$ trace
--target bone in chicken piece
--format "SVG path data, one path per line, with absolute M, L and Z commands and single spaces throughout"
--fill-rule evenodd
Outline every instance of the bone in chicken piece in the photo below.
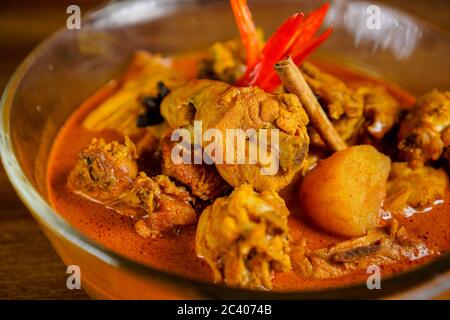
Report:
M 369 134 L 376 139 L 380 139 L 384 137 L 385 134 L 391 130 L 394 125 L 398 120 L 400 112 L 400 108 L 398 103 L 388 92 L 383 86 L 369 85 L 357 86 L 355 94 L 362 97 L 364 105 L 364 115 L 365 119 L 364 126 Z
M 450 144 L 450 91 L 443 92 L 434 90 L 419 98 L 416 104 L 409 113 L 401 125 L 398 137 L 399 142 L 398 147 L 400 151 L 401 159 L 407 161 L 412 168 L 420 167 L 431 161 L 436 160 L 446 155 L 446 150 Z
M 150 178 L 143 172 L 138 172 L 136 149 L 132 142 L 126 137 L 124 145 L 117 142 L 106 143 L 103 139 L 93 139 L 87 148 L 80 154 L 80 158 L 75 167 L 69 175 L 68 184 L 69 189 L 93 201 L 100 203 L 122 215 L 128 216 L 136 220 L 136 230 L 142 237 L 156 237 L 176 227 L 197 223 L 197 215 L 191 205 L 193 199 L 185 189 L 177 186 L 166 176 L 161 175 Z
M 355 83 L 351 86 L 346 84 L 337 78 L 322 71 L 311 63 L 304 63 L 301 68 L 304 77 L 326 112 L 336 130 L 343 139 L 350 145 L 355 144 L 362 136 L 367 135 L 375 139 L 379 139 L 383 138 L 385 134 L 391 130 L 394 125 L 398 120 L 400 109 L 398 102 L 392 97 L 384 87 L 379 85 Z M 311 143 L 318 146 L 324 146 L 323 142 L 314 130 L 311 130 Z
M 256 193 L 251 186 L 246 184 L 236 188 L 230 196 L 216 199 L 214 203 L 205 209 L 200 218 L 196 236 L 196 250 L 199 257 L 204 258 L 211 268 L 216 282 L 224 282 L 229 285 L 257 289 L 268 289 L 272 288 L 271 279 L 273 271 L 288 271 L 291 266 L 289 256 L 288 231 L 287 219 L 289 212 L 284 202 L 277 193 L 270 191 L 264 191 L 260 193 Z
M 184 188 L 176 186 L 167 176 L 159 175 L 152 178 L 147 177 L 145 174 L 141 173 L 137 179 L 135 188 L 124 202 L 126 204 L 136 206 L 145 210 L 146 216 L 136 222 L 135 229 L 138 234 L 145 238 L 150 237 L 154 238 L 163 235 L 168 232 L 183 226 L 194 225 L 198 220 L 197 215 L 192 206 L 193 200 L 191 196 Z
M 422 211 L 434 205 L 439 200 L 443 200 L 445 193 L 449 186 L 449 180 L 446 172 L 443 168 L 437 169 L 427 166 L 414 169 L 410 168 L 406 162 L 394 162 L 392 165 L 387 185 L 387 195 L 384 204 L 384 210 L 394 215 L 398 215 L 402 216 L 407 215 L 417 210 Z
M 160 145 L 161 145 L 162 163 L 162 173 L 172 178 L 190 188 L 192 194 L 203 200 L 211 200 L 223 194 L 230 189 L 229 185 L 219 174 L 215 166 L 204 163 L 199 164 L 187 163 L 175 164 L 171 158 L 171 154 L 176 142 L 171 141 L 171 136 L 172 130 L 167 130 L 165 134 L 162 137 Z
M 388 227 L 371 229 L 366 236 L 365 236 L 341 242 L 327 248 L 312 251 L 307 249 L 305 240 L 295 244 L 291 244 L 292 253 L 291 258 L 294 271 L 303 277 L 323 278 L 333 278 L 343 276 L 353 271 L 360 269 L 365 269 L 371 265 L 381 265 L 388 264 L 407 259 L 412 260 L 420 258 L 432 253 L 421 241 L 411 238 L 404 227 L 400 227 L 397 221 L 394 219 Z
M 343 115 L 353 118 L 362 116 L 363 112 L 363 103 L 361 98 L 354 95 L 354 92 L 343 82 L 337 78 L 329 74 L 322 71 L 312 64 L 306 62 L 301 65 L 302 73 L 312 90 L 325 105 L 328 116 L 332 119 L 337 120 Z
M 260 147 L 266 148 L 267 154 L 276 156 L 280 169 L 265 175 L 260 168 L 267 167 L 267 163 L 260 159 L 255 163 L 251 163 L 247 150 L 251 147 L 247 144 L 244 152 L 239 152 L 235 143 L 234 150 L 227 150 L 227 141 L 223 142 L 224 148 L 222 149 L 223 163 L 215 163 L 220 174 L 231 186 L 236 187 L 247 182 L 257 190 L 279 190 L 290 183 L 299 170 L 308 150 L 309 140 L 306 130 L 306 125 L 309 120 L 297 97 L 291 94 L 269 94 L 256 87 L 234 87 L 222 82 L 205 80 L 200 80 L 173 91 L 164 99 L 160 110 L 169 124 L 174 128 L 185 126 L 194 120 L 201 121 L 203 130 L 217 129 L 221 132 L 223 137 L 227 137 L 227 129 L 240 129 L 244 131 L 254 129 L 258 135 L 260 129 L 267 129 L 267 144 Z M 279 145 L 274 145 L 270 137 L 272 128 L 279 133 Z M 234 161 L 226 161 L 226 154 L 234 154 Z M 239 155 L 245 160 L 238 164 Z M 185 117 L 179 117 L 181 113 Z
M 88 198 L 101 202 L 108 202 L 113 199 L 118 198 L 125 192 L 131 189 L 133 185 L 133 181 L 138 174 L 137 157 L 136 149 L 133 143 L 126 137 L 124 145 L 117 142 L 106 143 L 103 139 L 93 139 L 84 151 L 80 153 L 78 162 L 70 174 L 68 182 L 69 187 L 74 191 Z

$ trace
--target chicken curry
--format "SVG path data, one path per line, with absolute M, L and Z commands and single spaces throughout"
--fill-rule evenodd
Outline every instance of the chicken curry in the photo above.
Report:
M 384 278 L 424 263 L 447 251 L 450 246 L 449 184 L 448 173 L 450 153 L 450 92 L 434 90 L 417 98 L 395 86 L 350 68 L 316 60 L 305 60 L 311 52 L 331 35 L 331 28 L 320 34 L 316 34 L 329 8 L 325 5 L 308 15 L 296 14 L 286 20 L 268 40 L 253 23 L 246 1 L 231 0 L 241 38 L 215 44 L 201 52 L 177 54 L 169 57 L 143 51 L 136 52 L 124 75 L 106 84 L 77 108 L 61 129 L 54 143 L 48 167 L 48 185 L 50 202 L 61 215 L 84 234 L 123 255 L 156 268 L 195 279 L 259 290 L 298 290 L 336 287 L 365 281 L 369 266 L 378 265 Z M 271 161 L 276 161 L 275 172 L 269 172 Z M 203 133 L 199 140 L 197 129 L 200 125 Z

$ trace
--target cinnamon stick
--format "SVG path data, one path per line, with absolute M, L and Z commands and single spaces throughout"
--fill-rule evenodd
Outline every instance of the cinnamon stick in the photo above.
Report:
M 311 122 L 324 142 L 334 151 L 339 151 L 348 147 L 345 142 L 339 135 L 318 102 L 314 94 L 298 68 L 292 60 L 290 56 L 275 64 L 274 68 L 282 81 L 286 89 L 297 96 L 302 104 Z

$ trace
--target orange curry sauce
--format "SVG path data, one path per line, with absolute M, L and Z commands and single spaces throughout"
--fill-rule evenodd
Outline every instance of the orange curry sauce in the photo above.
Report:
M 48 166 L 48 185 L 49 199 L 53 207 L 74 227 L 90 238 L 125 256 L 156 268 L 191 278 L 208 281 L 212 281 L 212 274 L 207 264 L 196 256 L 194 245 L 195 227 L 185 229 L 175 236 L 155 240 L 142 238 L 135 232 L 132 220 L 113 211 L 70 192 L 67 187 L 67 179 L 70 172 L 74 167 L 80 153 L 94 137 L 102 137 L 107 141 L 123 139 L 119 134 L 112 132 L 91 132 L 82 128 L 81 124 L 86 115 L 104 99 L 114 92 L 114 80 L 86 103 L 77 108 L 58 133 L 52 149 Z M 448 250 L 450 243 L 449 233 L 450 225 L 450 192 L 442 204 L 425 213 L 418 213 L 402 221 L 410 233 L 423 240 L 429 248 L 438 254 Z M 298 186 L 294 186 L 291 192 L 282 193 L 290 210 L 289 225 L 291 234 L 294 239 L 306 238 L 310 249 L 322 248 L 345 239 L 331 235 L 309 223 L 301 214 L 296 196 Z M 318 289 L 322 288 L 348 285 L 354 283 L 366 281 L 367 275 L 364 269 L 344 277 L 333 279 L 308 279 L 297 276 L 294 272 L 278 273 L 273 276 L 274 290 Z M 330 64 L 318 63 L 321 68 L 345 81 L 381 82 L 353 70 Z M 404 262 L 382 267 L 382 276 L 387 276 L 425 262 L 428 258 L 423 258 L 415 261 Z M 384 84 L 393 96 L 397 98 L 402 105 L 409 106 L 414 103 L 414 98 L 404 91 Z M 180 58 L 174 62 L 179 70 L 180 66 L 187 75 L 192 73 L 191 58 L 184 59 Z

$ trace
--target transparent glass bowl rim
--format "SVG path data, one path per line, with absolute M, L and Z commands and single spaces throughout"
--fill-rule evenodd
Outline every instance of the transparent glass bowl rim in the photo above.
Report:
M 355 297 L 374 298 L 400 292 L 411 288 L 449 270 L 450 264 L 450 253 L 445 254 L 422 266 L 383 280 L 383 290 L 368 290 L 366 284 L 358 284 L 344 287 L 316 290 L 279 292 L 275 291 L 256 291 L 231 287 L 187 278 L 157 269 L 130 259 L 109 249 L 85 236 L 60 217 L 35 188 L 22 170 L 16 157 L 10 136 L 10 128 L 9 119 L 15 95 L 21 81 L 34 61 L 58 35 L 66 31 L 61 29 L 38 45 L 24 60 L 16 70 L 6 86 L 0 102 L 0 149 L 2 161 L 8 177 L 19 196 L 28 209 L 38 216 L 48 229 L 69 241 L 74 245 L 94 256 L 103 262 L 117 268 L 122 268 L 143 277 L 155 278 L 191 288 L 196 288 L 205 298 L 216 296 L 215 292 L 220 292 L 219 296 L 231 297 L 248 299 L 250 297 L 258 299 L 329 299 Z M 410 15 L 402 11 L 390 8 L 410 17 L 438 33 L 445 35 L 450 40 L 450 36 L 446 33 L 419 17 Z M 174 3 L 195 3 L 195 0 L 152 0 L 157 2 Z M 109 5 L 107 4 L 85 15 L 84 20 L 88 19 Z

